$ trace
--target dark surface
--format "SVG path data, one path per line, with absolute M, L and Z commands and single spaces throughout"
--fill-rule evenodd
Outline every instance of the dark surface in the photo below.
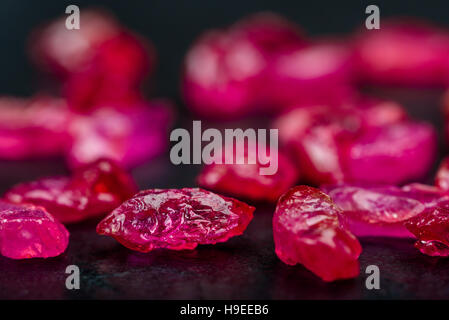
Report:
M 449 259 L 428 258 L 417 251 L 410 240 L 377 239 L 362 239 L 363 252 L 360 258 L 362 274 L 356 279 L 327 284 L 300 266 L 290 267 L 279 261 L 274 253 L 271 228 L 272 208 L 258 206 L 254 219 L 244 235 L 215 246 L 203 246 L 193 251 L 174 252 L 158 251 L 147 254 L 132 252 L 112 239 L 95 235 L 95 220 L 70 227 L 71 236 L 68 250 L 60 257 L 44 260 L 15 261 L 0 256 L 0 298 L 112 299 L 198 299 L 360 299 L 449 298 Z M 158 50 L 160 59 L 156 82 L 156 93 L 179 101 L 178 84 L 182 58 L 192 40 L 206 28 L 223 26 L 251 12 L 270 9 L 281 13 L 301 24 L 311 34 L 346 32 L 362 25 L 365 17 L 364 10 L 368 1 L 333 2 L 313 1 L 307 4 L 297 1 L 208 1 L 153 1 L 95 1 L 99 4 L 105 4 L 129 27 L 152 39 Z M 40 23 L 63 13 L 66 5 L 73 2 L 57 1 L 8 1 L 3 1 L 0 13 L 0 38 L 2 42 L 0 53 L 0 94 L 29 94 L 34 93 L 37 81 L 26 58 L 25 39 L 31 29 Z M 195 166 L 174 167 L 166 155 L 132 171 L 141 188 L 194 186 L 194 178 L 199 168 Z M 369 93 L 403 102 L 413 117 L 432 121 L 442 134 L 442 120 L 439 108 L 442 90 L 386 89 L 369 89 Z M 4 192 L 15 183 L 66 172 L 62 159 L 19 162 L 0 162 L 0 192 Z M 448 1 L 434 1 L 424 6 L 422 1 L 377 1 L 382 17 L 394 15 L 415 15 L 425 17 L 437 22 L 447 23 Z M 65 268 L 72 263 L 81 268 L 81 290 L 70 291 L 65 288 Z M 367 290 L 364 284 L 366 276 L 364 270 L 370 263 L 380 266 L 381 290 Z M 190 119 L 181 117 L 181 123 L 191 127 Z M 89 1 L 78 1 L 83 9 Z M 444 145 L 440 143 L 441 154 L 446 153 Z M 433 173 L 429 173 L 427 182 L 431 182 Z

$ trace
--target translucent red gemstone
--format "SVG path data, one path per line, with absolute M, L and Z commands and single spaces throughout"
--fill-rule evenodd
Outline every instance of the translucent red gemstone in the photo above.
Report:
M 0 253 L 5 256 L 14 259 L 45 258 L 58 256 L 66 250 L 68 243 L 69 233 L 62 224 L 57 221 L 43 208 L 30 205 L 18 205 L 0 201 Z
M 100 160 L 96 162 L 76 170 L 71 178 L 67 177 L 58 177 L 46 178 L 26 183 L 20 184 L 14 187 L 5 194 L 5 199 L 14 203 L 30 203 L 37 206 L 42 206 L 58 220 L 63 223 L 73 223 L 94 217 L 103 216 L 117 207 L 124 201 L 130 198 L 137 192 L 137 188 L 132 178 L 125 171 L 109 160 Z
M 96 230 L 99 234 L 111 236 L 128 248 L 143 252 L 148 252 L 157 248 L 163 248 L 175 250 L 193 249 L 199 244 L 213 244 L 226 241 L 233 236 L 241 235 L 253 217 L 254 208 L 244 203 L 234 199 L 225 197 L 197 188 L 185 188 L 183 189 L 153 189 L 140 192 L 132 198 L 125 202 L 99 223 Z
M 338 217 L 340 210 L 332 201 L 330 197 L 319 190 L 308 186 L 298 186 L 291 189 L 279 199 L 273 219 L 273 231 L 276 253 L 281 260 L 287 264 L 292 265 L 300 263 L 325 281 L 331 281 L 356 277 L 359 273 L 359 267 L 358 258 L 361 252 L 361 247 L 357 239 L 350 231 L 340 224 Z

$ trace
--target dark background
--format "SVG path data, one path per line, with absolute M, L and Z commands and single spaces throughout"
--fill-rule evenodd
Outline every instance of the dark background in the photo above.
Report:
M 144 254 L 128 250 L 112 239 L 95 235 L 95 220 L 68 227 L 71 234 L 69 249 L 57 258 L 15 261 L 0 256 L 0 298 L 9 299 L 253 299 L 447 299 L 449 295 L 449 260 L 424 256 L 414 249 L 412 240 L 362 239 L 361 275 L 355 279 L 326 284 L 300 266 L 291 267 L 284 264 L 275 256 L 271 228 L 272 206 L 257 206 L 255 218 L 244 235 L 215 246 L 200 246 L 197 250 L 180 252 L 160 251 Z M 83 8 L 94 5 L 108 8 L 128 27 L 151 39 L 158 51 L 159 60 L 155 83 L 155 95 L 173 98 L 181 108 L 178 86 L 182 59 L 191 42 L 205 29 L 225 26 L 250 13 L 268 10 L 277 12 L 300 24 L 309 35 L 345 34 L 363 26 L 366 17 L 365 9 L 368 4 L 376 4 L 380 7 L 381 19 L 392 16 L 412 16 L 425 18 L 436 23 L 449 25 L 449 2 L 445 1 L 312 1 L 308 2 L 294 1 L 231 0 L 223 1 L 202 0 L 103 1 L 25 1 L 3 0 L 0 5 L 0 94 L 15 95 L 32 95 L 38 87 L 39 78 L 26 57 L 26 39 L 31 30 L 43 22 L 64 14 L 67 5 L 76 4 Z M 413 117 L 431 121 L 442 132 L 440 105 L 443 89 L 366 88 L 372 94 L 402 102 Z M 173 166 L 166 155 L 133 170 L 133 174 L 141 188 L 194 186 L 194 178 L 199 170 L 197 166 Z M 4 192 L 14 184 L 39 177 L 64 173 L 66 169 L 62 158 L 34 161 L 0 161 L 0 192 Z M 71 292 L 65 288 L 65 267 L 71 264 L 77 264 L 81 270 L 81 290 Z M 364 270 L 370 264 L 378 265 L 381 273 L 381 290 L 367 290 L 364 283 L 366 276 Z M 440 136 L 440 157 L 446 153 L 444 143 Z M 184 114 L 180 122 L 188 124 L 191 118 Z M 431 182 L 432 172 L 425 181 Z

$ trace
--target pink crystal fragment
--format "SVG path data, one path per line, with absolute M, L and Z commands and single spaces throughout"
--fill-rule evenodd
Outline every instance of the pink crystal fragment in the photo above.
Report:
M 227 163 L 225 157 L 218 163 L 215 159 L 213 163 L 205 165 L 198 177 L 197 181 L 200 186 L 213 191 L 230 195 L 239 198 L 243 198 L 255 201 L 261 201 L 274 202 L 296 182 L 299 177 L 299 173 L 296 167 L 286 155 L 280 150 L 276 156 L 271 156 L 268 148 L 265 153 L 269 154 L 263 162 L 267 164 L 263 164 L 258 160 L 256 145 L 254 144 L 252 148 L 246 148 L 244 153 L 236 155 L 236 159 Z M 250 164 L 250 159 L 255 160 Z M 226 151 L 222 149 L 222 154 Z M 262 171 L 267 169 L 267 173 Z
M 423 213 L 408 220 L 405 225 L 418 239 L 414 246 L 424 254 L 431 256 L 440 256 L 445 257 L 449 256 L 449 239 L 448 235 L 449 229 L 449 209 L 441 207 L 432 207 L 434 208 L 429 208 Z
M 435 179 L 435 185 L 442 190 L 448 191 L 449 189 L 449 157 L 446 157 L 441 163 L 438 169 Z
M 272 126 L 278 128 L 281 142 L 293 151 L 301 171 L 309 182 L 316 184 L 333 183 L 345 181 L 352 181 L 372 183 L 398 184 L 412 179 L 421 178 L 430 168 L 436 153 L 436 135 L 433 128 L 429 125 L 408 120 L 405 113 L 399 105 L 393 103 L 376 101 L 360 101 L 339 106 L 303 107 L 295 108 L 279 117 Z
M 411 194 L 402 190 L 398 187 L 392 186 L 372 186 L 352 184 L 342 184 L 338 185 L 333 185 L 321 186 L 322 190 L 328 194 L 336 205 L 341 209 L 340 218 L 342 223 L 350 229 L 356 236 L 403 237 L 414 237 L 404 226 L 405 221 L 424 212 L 426 206 L 417 199 L 409 197 Z
M 14 259 L 45 258 L 58 256 L 66 250 L 68 243 L 69 233 L 62 224 L 57 221 L 43 208 L 30 205 L 18 205 L 0 201 L 0 253 L 5 256 Z
M 43 207 L 58 220 L 63 223 L 72 223 L 95 217 L 102 216 L 110 212 L 117 207 L 124 201 L 130 198 L 137 192 L 137 188 L 131 176 L 111 161 L 102 159 L 78 169 L 74 172 L 72 177 L 57 177 L 45 178 L 30 182 L 20 184 L 14 187 L 5 194 L 5 199 L 14 203 L 29 203 L 34 205 Z
M 449 37 L 447 33 L 437 28 L 418 21 L 391 21 L 383 23 L 381 29 L 361 32 L 355 39 L 355 60 L 358 67 L 360 79 L 364 82 L 387 84 L 422 86 L 435 85 L 443 85 L 447 83 L 447 72 L 449 48 Z
M 279 199 L 273 219 L 273 231 L 276 253 L 283 262 L 290 265 L 301 264 L 325 281 L 331 281 L 356 277 L 359 273 L 359 267 L 358 258 L 361 252 L 361 247 L 357 239 L 350 231 L 340 224 L 338 216 L 341 210 L 332 202 L 330 197 L 319 190 L 308 186 L 298 186 L 291 189 Z
M 45 157 L 61 154 L 69 140 L 69 137 L 66 131 L 70 118 L 65 102 L 61 99 L 42 96 L 37 96 L 30 99 L 25 99 L 6 97 L 0 98 L 0 158 L 9 159 L 21 159 L 33 157 Z
M 154 189 L 142 191 L 116 209 L 99 223 L 97 227 L 97 232 L 102 235 L 108 235 L 113 237 L 122 244 L 130 249 L 142 252 L 148 252 L 154 249 L 161 248 L 176 250 L 193 249 L 199 244 L 213 244 L 226 241 L 233 236 L 241 235 L 253 217 L 253 212 L 255 208 L 237 200 L 225 197 L 197 188 L 185 188 L 183 189 Z
M 115 105 L 99 107 L 90 113 L 76 117 L 71 123 L 69 130 L 73 138 L 72 144 L 67 155 L 69 164 L 74 168 L 102 158 L 108 158 L 127 168 L 136 166 L 160 154 L 167 146 L 168 140 L 167 135 L 172 122 L 172 109 L 165 101 L 154 101 L 150 103 L 142 103 L 126 108 L 116 107 Z

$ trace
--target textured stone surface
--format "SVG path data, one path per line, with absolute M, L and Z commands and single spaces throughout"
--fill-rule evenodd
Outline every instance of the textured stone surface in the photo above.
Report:
M 0 158 L 13 160 L 38 157 L 47 157 L 57 155 L 62 153 L 69 139 L 66 129 L 70 120 L 70 115 L 64 100 L 43 96 L 36 96 L 29 99 L 24 99 L 9 97 L 0 98 Z
M 30 182 L 20 184 L 14 187 L 5 194 L 5 199 L 14 203 L 30 203 L 34 205 L 43 207 L 58 220 L 63 223 L 73 223 L 94 217 L 103 216 L 117 207 L 124 201 L 130 198 L 137 192 L 137 188 L 131 176 L 126 173 L 125 171 L 109 160 L 98 160 L 96 162 L 77 169 L 74 173 L 72 177 L 59 177 L 45 178 Z
M 410 198 L 411 194 L 402 190 L 398 187 L 390 186 L 371 186 L 352 184 L 341 184 L 339 185 L 332 185 L 322 186 L 322 190 L 330 196 L 333 201 L 341 210 L 341 221 L 357 236 L 374 236 L 397 237 L 412 237 L 412 235 L 404 226 L 404 222 L 413 217 L 422 213 L 427 207 L 417 199 Z M 420 198 L 419 194 L 414 194 L 414 198 Z
M 239 198 L 247 199 L 255 201 L 263 201 L 274 202 L 297 181 L 299 177 L 299 173 L 297 168 L 285 154 L 279 151 L 277 157 L 269 157 L 271 162 L 277 161 L 277 170 L 274 174 L 266 175 L 261 174 L 261 169 L 268 166 L 261 164 L 257 157 L 257 151 L 255 147 L 249 150 L 246 148 L 244 154 L 236 158 L 235 162 L 227 164 L 222 162 L 205 165 L 198 177 L 197 181 L 200 186 L 213 191 L 230 195 Z M 255 164 L 248 163 L 250 158 L 255 159 Z
M 308 181 L 314 184 L 332 183 L 344 181 L 353 181 L 375 183 L 397 184 L 420 178 L 428 172 L 436 155 L 436 135 L 433 128 L 428 124 L 416 122 L 407 119 L 406 115 L 399 105 L 389 102 L 362 100 L 339 106 L 305 107 L 295 108 L 279 117 L 272 126 L 278 128 L 281 142 L 292 150 L 296 156 L 297 164 Z
M 449 36 L 443 31 L 419 21 L 405 21 L 384 21 L 380 30 L 362 32 L 356 39 L 355 52 L 355 60 L 358 66 L 360 79 L 365 82 L 385 84 L 410 85 L 443 85 L 447 83 L 447 58 L 449 50 Z
M 89 114 L 77 116 L 71 123 L 69 130 L 72 137 L 72 143 L 68 151 L 67 159 L 70 166 L 75 167 L 86 164 L 101 158 L 110 158 L 125 167 L 132 167 L 140 164 L 158 155 L 166 149 L 168 142 L 168 132 L 173 120 L 171 105 L 164 101 L 154 101 L 149 103 L 140 103 L 123 109 L 114 105 L 101 107 Z
M 359 273 L 358 258 L 361 252 L 361 247 L 358 241 L 350 231 L 340 224 L 338 216 L 340 209 L 332 202 L 331 198 L 319 190 L 308 186 L 298 186 L 291 189 L 279 199 L 273 219 L 273 233 L 276 253 L 281 260 L 287 264 L 292 265 L 299 263 L 326 281 L 356 277 Z
M 46 211 L 43 208 L 30 205 L 21 205 L 11 204 L 4 201 L 0 201 L 0 253 L 5 256 L 14 259 L 46 258 L 57 256 L 64 252 L 67 247 L 68 243 L 69 234 L 65 227 L 57 221 Z
M 220 196 L 211 192 L 196 188 L 186 188 L 182 189 L 154 189 L 142 191 L 116 209 L 98 224 L 97 229 L 98 234 L 111 236 L 128 248 L 143 252 L 148 252 L 154 249 L 161 248 L 176 250 L 193 249 L 199 244 L 213 244 L 226 241 L 233 236 L 241 235 L 253 217 L 254 208 L 237 200 Z

